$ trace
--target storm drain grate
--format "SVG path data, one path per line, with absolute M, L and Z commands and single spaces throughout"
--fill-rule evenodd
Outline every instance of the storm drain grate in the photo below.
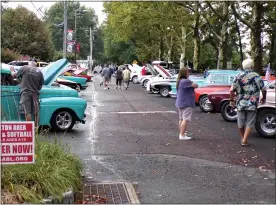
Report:
M 95 183 L 91 184 L 85 184 L 83 188 L 83 202 L 87 204 L 138 204 L 140 203 L 137 196 L 133 186 L 131 183 Z

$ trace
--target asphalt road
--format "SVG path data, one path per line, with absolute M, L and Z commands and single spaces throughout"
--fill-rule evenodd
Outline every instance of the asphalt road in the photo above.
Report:
M 176 99 L 168 98 L 163 98 L 158 95 L 149 94 L 139 85 L 130 84 L 130 88 L 126 90 L 115 90 L 114 79 L 110 90 L 105 90 L 99 86 L 100 76 L 95 76 L 93 81 L 85 91 L 81 91 L 82 97 L 88 100 L 87 115 L 87 121 L 85 125 L 77 124 L 72 131 L 65 133 L 49 133 L 49 138 L 57 137 L 70 146 L 73 152 L 83 159 L 85 166 L 84 175 L 92 181 L 107 182 L 137 182 L 137 190 L 141 203 L 275 203 L 275 139 L 263 139 L 254 131 L 249 139 L 252 146 L 246 147 L 241 147 L 236 123 L 225 122 L 219 114 L 209 113 L 203 113 L 196 107 L 193 116 L 193 121 L 188 128 L 188 132 L 194 139 L 190 141 L 182 141 L 178 139 L 178 116 L 174 104 Z

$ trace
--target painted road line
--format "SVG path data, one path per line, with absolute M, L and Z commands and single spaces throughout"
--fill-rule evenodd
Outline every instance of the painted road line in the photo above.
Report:
M 148 114 L 163 113 L 178 113 L 175 111 L 133 111 L 131 112 L 108 112 L 108 114 Z

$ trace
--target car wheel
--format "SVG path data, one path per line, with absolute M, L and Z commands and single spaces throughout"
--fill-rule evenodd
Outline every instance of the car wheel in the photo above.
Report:
M 82 87 L 78 84 L 77 83 L 75 90 L 76 88 L 77 92 L 80 92 L 81 88 Z
M 263 109 L 259 111 L 258 110 L 257 117 L 255 127 L 256 130 L 260 136 L 267 138 L 275 137 L 276 135 L 276 113 L 275 109 L 271 109 L 267 108 L 269 109 Z
M 213 109 L 212 105 L 206 102 L 208 102 L 208 97 L 209 96 L 205 95 L 201 97 L 199 101 L 199 105 L 200 109 L 204 112 L 211 112 Z
M 51 126 L 55 131 L 59 131 L 62 132 L 67 131 L 72 129 L 75 123 L 75 119 L 73 113 L 72 115 L 72 111 L 66 110 L 59 110 L 55 112 L 53 114 L 50 122 Z
M 160 91 L 160 95 L 163 97 L 169 97 L 169 88 L 167 87 L 161 87 L 159 93 Z
M 143 81 L 143 86 L 146 88 L 149 81 L 148 79 L 147 79 Z
M 234 107 L 230 106 L 230 102 L 229 101 L 224 103 L 223 104 L 221 107 L 221 114 L 224 120 L 230 122 L 236 122 L 237 120 L 237 108 L 232 108 Z
M 133 76 L 132 81 L 135 85 L 136 84 L 138 83 L 138 76 Z

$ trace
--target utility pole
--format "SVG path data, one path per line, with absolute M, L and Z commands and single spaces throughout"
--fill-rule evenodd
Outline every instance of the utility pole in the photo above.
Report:
M 75 10 L 75 27 L 74 32 L 75 36 L 74 40 L 75 38 L 75 50 L 74 48 L 75 54 L 74 52 L 75 56 L 75 64 L 77 64 L 76 56 L 77 54 L 76 48 L 77 46 L 77 36 L 76 38 L 77 34 L 76 36 L 77 32 L 76 33 L 77 25 L 77 10 Z
M 90 26 L 90 51 L 89 64 L 89 68 L 91 73 L 92 73 L 92 69 L 93 55 L 93 36 L 92 29 Z
M 67 44 L 66 46 L 67 40 L 67 0 L 65 0 L 64 3 L 64 29 L 63 44 L 63 58 L 66 58 L 67 48 Z

